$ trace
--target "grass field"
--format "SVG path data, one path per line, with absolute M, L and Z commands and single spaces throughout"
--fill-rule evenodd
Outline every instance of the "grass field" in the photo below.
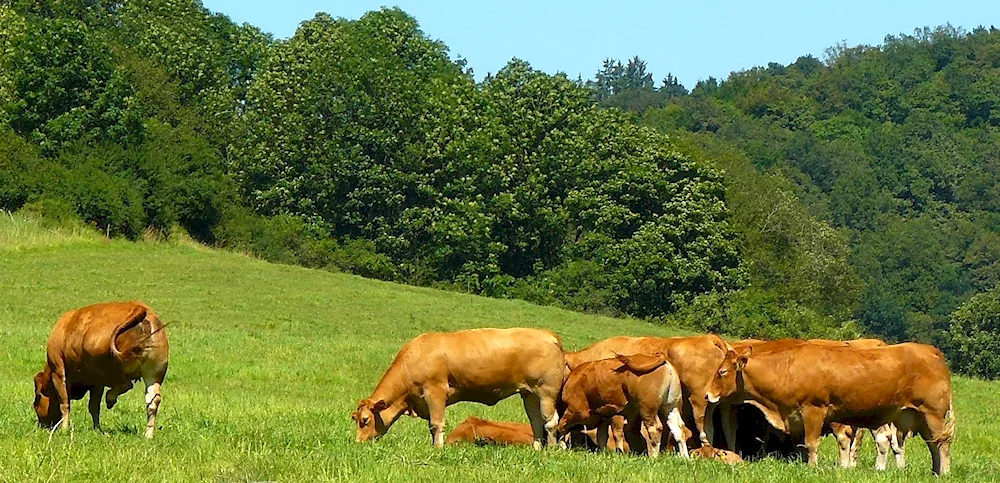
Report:
M 932 481 L 928 451 L 918 437 L 907 444 L 908 468 L 874 473 L 874 447 L 867 438 L 857 469 L 838 470 L 834 440 L 827 438 L 822 442 L 820 468 L 769 460 L 733 468 L 716 462 L 681 460 L 669 454 L 655 460 L 631 456 L 517 448 L 483 448 L 465 445 L 434 450 L 424 421 L 403 417 L 383 439 L 367 445 L 356 444 L 350 414 L 359 399 L 368 395 L 400 346 L 420 332 L 477 327 L 539 326 L 557 331 L 571 350 L 612 335 L 675 335 L 682 331 L 637 321 L 595 317 L 513 301 L 503 301 L 372 281 L 353 276 L 265 263 L 235 254 L 211 251 L 188 244 L 131 243 L 66 231 L 55 233 L 28 219 L 3 215 L 0 224 L 0 481 L 506 481 Z M 86 404 L 79 400 L 72 410 L 73 431 L 52 434 L 37 428 L 31 407 L 33 374 L 43 367 L 45 339 L 58 316 L 65 310 L 99 301 L 137 299 L 148 302 L 170 324 L 171 358 L 155 440 L 145 441 L 139 433 L 145 422 L 141 389 L 126 393 L 112 411 L 103 410 L 103 434 L 91 430 Z M 953 481 L 1000 481 L 1000 384 L 955 378 L 958 438 L 953 447 Z M 527 420 L 516 396 L 492 408 L 465 402 L 448 408 L 449 430 L 470 414 L 501 420 Z

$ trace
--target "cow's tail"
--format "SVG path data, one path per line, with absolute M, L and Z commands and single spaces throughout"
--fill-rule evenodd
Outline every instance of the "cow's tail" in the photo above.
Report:
M 944 416 L 944 427 L 940 434 L 934 437 L 934 443 L 945 443 L 949 444 L 954 440 L 956 433 L 956 414 L 953 407 L 953 403 L 949 402 L 949 407 Z
M 118 347 L 118 341 L 119 337 L 128 331 L 140 326 L 146 319 L 148 312 L 145 306 L 138 305 L 129 314 L 124 321 L 117 326 L 113 334 L 111 342 L 111 351 L 114 357 L 119 360 L 123 360 L 133 355 L 136 351 L 141 351 L 146 341 L 158 332 L 164 329 L 167 324 L 162 324 L 157 328 L 144 335 L 125 347 Z
M 654 358 L 650 362 L 640 363 L 635 360 L 635 356 L 627 356 L 615 353 L 615 357 L 623 364 L 623 366 L 632 372 L 638 374 L 644 374 L 652 371 L 667 363 L 665 356 L 661 353 L 653 354 Z

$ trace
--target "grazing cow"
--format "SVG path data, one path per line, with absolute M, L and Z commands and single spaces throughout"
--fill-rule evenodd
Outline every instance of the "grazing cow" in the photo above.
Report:
M 470 416 L 464 420 L 461 424 L 449 433 L 446 443 L 451 444 L 462 442 L 475 443 L 481 445 L 489 444 L 508 445 L 532 445 L 535 440 L 531 425 L 527 423 L 497 422 Z
M 701 447 L 691 451 L 690 454 L 692 458 L 717 460 L 732 465 L 742 463 L 743 459 L 736 453 L 728 450 L 715 448 L 708 445 L 703 445 Z
M 135 380 L 142 379 L 146 387 L 147 425 L 144 437 L 152 439 L 158 410 L 161 400 L 161 386 L 167 371 L 169 350 L 165 327 L 160 318 L 145 303 L 131 302 L 97 304 L 66 312 L 57 322 L 47 342 L 47 363 L 43 371 L 34 376 L 35 396 L 33 405 L 40 426 L 47 428 L 69 427 L 70 401 L 81 399 L 89 392 L 89 408 L 95 429 L 100 429 L 100 405 L 105 387 L 109 387 L 106 397 L 107 408 L 111 410 L 120 395 L 131 389 Z
M 950 445 L 955 433 L 955 415 L 953 410 L 950 374 L 941 351 L 931 346 L 912 343 L 864 349 L 847 346 L 794 343 L 780 350 L 755 352 L 752 346 L 738 352 L 729 352 L 706 391 L 709 402 L 717 402 L 723 398 L 734 396 L 737 402 L 748 402 L 760 408 L 770 424 L 781 431 L 804 438 L 810 465 L 817 464 L 817 448 L 824 425 L 833 422 L 874 429 L 893 422 L 901 434 L 912 430 L 921 435 L 930 449 L 934 474 L 946 474 L 950 468 Z
M 701 444 L 711 444 L 714 431 L 711 415 L 706 418 L 708 407 L 705 397 L 705 389 L 730 347 L 724 340 L 714 334 L 700 336 L 659 338 L 661 337 L 627 337 L 623 336 L 606 339 L 580 351 L 567 353 L 566 360 L 571 369 L 583 363 L 615 357 L 616 354 L 625 355 L 663 353 L 676 372 L 680 380 L 684 405 L 682 414 L 694 423 L 693 427 L 698 433 Z
M 683 437 L 679 408 L 681 393 L 679 378 L 663 354 L 637 354 L 627 356 L 619 355 L 614 358 L 583 363 L 572 370 L 562 391 L 561 400 L 566 409 L 558 423 L 557 432 L 561 434 L 578 426 L 598 429 L 598 447 L 607 447 L 609 421 L 613 416 L 620 415 L 633 422 L 641 421 L 646 434 L 646 444 L 649 456 L 658 457 L 664 420 L 678 443 L 682 457 L 688 458 L 687 447 Z
M 799 340 L 795 339 L 782 339 L 774 341 L 766 341 L 755 339 L 748 339 L 730 343 L 734 350 L 740 350 L 751 346 L 761 351 L 774 351 L 804 343 L 824 346 L 866 348 L 884 347 L 889 345 L 880 339 L 862 339 L 843 341 L 820 339 Z M 840 452 L 840 466 L 845 467 L 855 467 L 862 438 L 864 433 L 848 425 L 832 422 L 823 427 L 823 434 L 833 434 L 838 443 Z M 881 470 L 886 468 L 886 456 L 890 446 L 895 454 L 898 467 L 905 465 L 901 446 L 896 435 L 895 427 L 890 423 L 885 426 L 870 430 L 876 443 L 878 454 L 875 468 Z M 724 401 L 720 405 L 720 412 L 723 416 L 722 426 L 727 435 L 727 440 L 734 441 L 736 427 L 739 421 L 735 416 L 736 412 L 729 408 L 729 404 Z M 787 442 L 789 446 L 785 448 L 776 447 L 771 450 L 787 455 L 796 451 L 793 443 Z M 764 425 L 758 429 L 768 435 L 770 428 Z
M 433 444 L 438 447 L 444 446 L 445 407 L 457 402 L 469 401 L 492 405 L 516 393 L 520 394 L 533 431 L 535 448 L 555 443 L 556 405 L 566 368 L 561 341 L 557 335 L 545 330 L 526 328 L 506 329 L 476 329 L 445 333 L 427 333 L 414 338 L 402 347 L 370 396 L 359 401 L 357 409 L 352 415 L 357 425 L 357 442 L 363 442 L 382 436 L 403 413 L 411 413 L 429 421 Z

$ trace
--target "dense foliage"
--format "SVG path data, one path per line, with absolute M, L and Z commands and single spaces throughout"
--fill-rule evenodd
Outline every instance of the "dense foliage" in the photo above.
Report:
M 56 218 L 77 217 L 115 237 L 170 237 L 180 229 L 201 241 L 278 261 L 589 311 L 676 320 L 690 327 L 742 336 L 848 337 L 868 333 L 894 340 L 917 340 L 942 344 L 963 371 L 994 375 L 967 357 L 981 341 L 980 302 L 952 314 L 962 303 L 1000 283 L 1000 31 L 979 29 L 970 33 L 947 27 L 887 38 L 881 47 L 836 45 L 822 62 L 808 55 L 787 66 L 773 64 L 702 81 L 690 92 L 669 74 L 657 85 L 642 59 L 606 60 L 590 81 L 545 74 L 516 59 L 479 83 L 443 44 L 422 34 L 415 20 L 397 8 L 372 12 L 353 22 L 318 13 L 287 40 L 276 41 L 260 30 L 209 12 L 196 0 L 64 1 L 17 0 L 0 5 L 0 210 L 28 209 Z
M 1000 285 L 990 290 L 974 296 L 953 314 L 945 337 L 953 368 L 966 374 L 993 379 L 1000 378 L 1000 337 L 997 336 L 1000 331 Z
M 782 228 L 769 222 L 765 225 L 794 243 L 828 232 L 805 259 L 821 260 L 846 278 L 836 282 L 827 275 L 791 281 L 788 276 L 800 272 L 794 251 L 784 252 L 781 272 L 765 261 L 766 272 L 752 282 L 753 288 L 779 282 L 774 289 L 814 309 L 818 307 L 798 292 L 804 280 L 845 287 L 836 298 L 820 303 L 838 314 L 851 313 L 865 331 L 893 340 L 915 340 L 943 344 L 951 313 L 973 294 L 994 287 L 1000 279 L 1000 167 L 1000 31 L 980 28 L 967 32 L 949 26 L 918 30 L 912 35 L 888 36 L 882 46 L 832 47 L 822 62 L 808 55 L 787 66 L 775 64 L 734 73 L 722 81 L 713 78 L 700 82 L 689 95 L 634 106 L 632 110 L 646 124 L 680 138 L 693 137 L 699 143 L 743 157 L 781 189 L 782 195 L 762 193 L 757 202 L 774 207 L 776 216 L 785 206 L 804 207 L 803 218 Z M 729 200 L 735 225 L 747 244 L 746 257 L 758 267 L 770 250 L 786 242 L 758 238 L 746 206 L 731 189 Z M 731 186 L 747 174 L 742 168 L 739 175 L 726 177 Z M 708 154 L 714 161 L 726 163 L 726 156 Z M 850 242 L 848 250 L 836 239 L 842 236 Z M 856 275 L 863 283 L 850 282 Z
M 167 237 L 178 225 L 202 241 L 254 253 L 276 261 L 343 270 L 379 278 L 561 305 L 578 309 L 650 317 L 668 315 L 703 293 L 732 291 L 746 283 L 737 240 L 729 225 L 722 178 L 705 163 L 682 156 L 664 136 L 635 124 L 628 116 L 594 106 L 588 89 L 559 75 L 551 77 L 516 59 L 496 75 L 478 84 L 442 43 L 426 38 L 413 19 L 398 9 L 383 9 L 351 22 L 321 14 L 302 24 L 293 38 L 277 43 L 250 26 L 239 26 L 189 0 L 149 0 L 121 3 L 23 1 L 2 9 L 3 120 L 0 207 L 10 210 L 26 206 L 55 216 L 69 210 L 111 234 L 138 237 L 151 231 Z

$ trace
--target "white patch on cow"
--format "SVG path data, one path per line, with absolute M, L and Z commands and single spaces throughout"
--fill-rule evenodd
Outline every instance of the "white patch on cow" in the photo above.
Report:
M 157 391 L 155 385 L 150 385 L 147 389 L 145 396 L 145 401 L 147 405 L 151 404 L 155 398 Z

